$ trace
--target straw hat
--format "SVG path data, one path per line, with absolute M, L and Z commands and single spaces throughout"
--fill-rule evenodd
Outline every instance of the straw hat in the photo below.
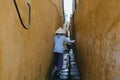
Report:
M 60 27 L 60 29 L 59 27 L 55 33 L 61 33 L 59 34 L 63 33 L 62 34 L 66 33 L 65 30 Z

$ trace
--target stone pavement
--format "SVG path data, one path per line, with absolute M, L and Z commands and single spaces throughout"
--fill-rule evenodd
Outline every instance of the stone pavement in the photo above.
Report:
M 72 50 L 69 51 L 71 52 L 64 54 L 64 62 L 62 71 L 60 73 L 59 79 L 58 77 L 54 77 L 56 78 L 51 80 L 80 80 L 80 77 L 77 65 L 75 59 L 74 55 Z

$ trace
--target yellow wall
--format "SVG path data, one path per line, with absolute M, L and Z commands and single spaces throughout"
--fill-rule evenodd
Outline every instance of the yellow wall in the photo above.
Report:
M 31 27 L 29 30 L 25 30 L 20 23 L 16 10 L 14 5 L 13 0 L 0 0 L 0 74 L 1 78 L 0 80 L 46 80 L 46 75 L 47 77 L 49 69 L 53 56 L 52 52 L 53 44 L 53 39 L 54 33 L 57 28 L 58 27 L 62 25 L 62 18 L 63 20 L 62 13 L 62 4 L 61 0 L 57 1 L 58 3 L 54 2 L 57 0 L 31 0 Z M 18 4 L 22 17 L 24 23 L 27 24 L 28 15 L 27 14 L 28 10 L 27 12 L 26 0 L 16 0 Z
M 76 53 L 77 60 L 79 64 L 79 68 L 81 73 L 81 76 L 82 80 L 120 80 L 120 0 L 81 0 L 78 6 L 77 7 L 77 11 L 76 11 L 74 20 L 75 24 L 75 33 L 76 45 L 77 55 Z
M 78 4 L 80 0 L 76 0 L 76 6 Z

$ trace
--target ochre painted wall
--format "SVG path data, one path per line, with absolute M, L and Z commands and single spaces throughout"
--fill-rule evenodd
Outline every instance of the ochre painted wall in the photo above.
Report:
M 76 6 L 78 4 L 80 0 L 76 0 Z
M 75 25 L 75 29 L 76 49 L 76 56 L 80 71 L 82 80 L 120 80 L 120 0 L 80 0 L 80 2 L 77 8 L 74 19 Z
M 61 0 L 57 0 L 57 3 L 55 2 L 56 0 L 31 0 L 31 27 L 29 30 L 25 30 L 20 23 L 16 10 L 14 5 L 13 0 L 0 0 L 0 80 L 47 80 L 47 79 L 49 68 L 52 62 L 53 56 L 52 50 L 53 46 L 53 41 L 54 33 L 57 28 L 57 27 L 62 26 L 63 19 L 62 14 L 62 4 Z M 27 25 L 28 13 L 27 15 L 28 10 L 27 9 L 26 0 L 16 0 L 18 4 L 19 9 L 24 23 Z

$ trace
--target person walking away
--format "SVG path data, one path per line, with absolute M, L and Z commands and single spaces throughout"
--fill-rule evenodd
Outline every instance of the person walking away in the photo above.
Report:
M 58 73 L 62 70 L 63 62 L 63 56 L 65 48 L 64 45 L 65 41 L 67 43 L 73 43 L 76 41 L 74 40 L 68 39 L 65 35 L 66 31 L 65 33 L 65 30 L 60 27 L 61 28 L 57 29 L 56 33 L 55 31 L 54 44 L 54 52 L 53 50 L 55 57 L 55 65 L 57 69 L 57 73 L 60 74 Z

